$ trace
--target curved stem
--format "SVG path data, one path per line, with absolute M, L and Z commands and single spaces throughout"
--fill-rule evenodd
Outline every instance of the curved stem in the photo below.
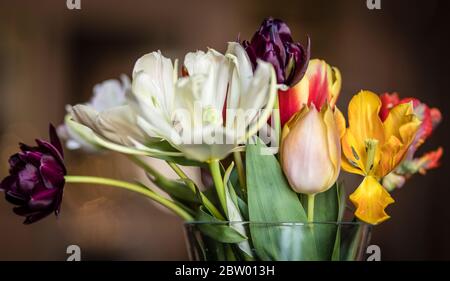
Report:
M 308 206 L 307 219 L 309 223 L 313 222 L 314 220 L 314 208 L 315 198 L 315 194 L 309 194 L 307 195 L 308 199 Z
M 221 174 L 219 161 L 217 160 L 211 160 L 209 163 L 210 170 L 212 175 L 217 194 L 220 202 L 225 213 L 227 213 L 225 192 L 225 188 L 223 184 L 223 180 Z
M 92 184 L 105 185 L 117 187 L 121 188 L 138 193 L 147 197 L 157 202 L 171 210 L 182 218 L 188 221 L 193 220 L 193 217 L 180 207 L 173 202 L 159 195 L 154 192 L 139 185 L 123 181 L 112 179 L 99 177 L 83 176 L 65 176 L 66 182 L 71 183 L 85 183 Z
M 212 203 L 200 190 L 198 190 L 193 182 L 181 168 L 175 163 L 168 161 L 167 162 L 168 164 L 179 177 L 184 180 L 187 180 L 187 185 L 195 195 L 198 192 L 200 196 L 202 201 L 207 209 L 211 212 L 212 215 L 221 220 L 225 219 L 218 209 Z

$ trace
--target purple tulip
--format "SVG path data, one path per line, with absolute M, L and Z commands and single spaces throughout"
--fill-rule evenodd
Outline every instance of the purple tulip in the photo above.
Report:
M 18 215 L 26 217 L 24 224 L 31 224 L 45 217 L 53 212 L 58 215 L 60 211 L 66 172 L 63 160 L 63 152 L 61 144 L 58 138 L 54 127 L 50 124 L 50 142 L 43 140 L 36 140 L 37 146 L 32 147 L 21 143 L 20 148 L 21 151 L 11 156 L 9 160 L 10 167 L 9 174 L 0 184 L 0 190 L 4 191 L 6 200 L 15 205 L 13 211 Z
M 299 42 L 293 42 L 290 30 L 286 23 L 278 19 L 268 18 L 264 20 L 259 29 L 253 36 L 250 42 L 244 40 L 242 43 L 255 69 L 258 58 L 270 63 L 274 66 L 278 83 L 293 86 L 301 80 L 307 68 L 310 57 L 310 39 L 308 38 L 306 50 Z

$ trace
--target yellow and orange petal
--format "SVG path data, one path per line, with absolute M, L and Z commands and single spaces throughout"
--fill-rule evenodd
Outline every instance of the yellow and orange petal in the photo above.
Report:
M 348 109 L 349 129 L 352 133 L 360 147 L 365 147 L 365 141 L 369 139 L 377 139 L 380 145 L 384 143 L 384 127 L 379 115 L 381 104 L 379 97 L 375 93 L 368 91 L 361 91 L 352 98 L 349 104 Z
M 396 106 L 392 109 L 383 124 L 384 125 L 386 142 L 381 148 L 381 152 L 382 156 L 380 160 L 379 170 L 376 175 L 380 178 L 388 174 L 397 167 L 400 162 L 404 159 L 408 150 L 415 138 L 417 132 L 420 127 L 421 123 L 414 113 L 412 103 L 404 103 Z
M 350 195 L 350 199 L 356 207 L 355 215 L 360 220 L 373 225 L 376 225 L 390 218 L 390 216 L 385 212 L 385 208 L 390 204 L 394 203 L 395 201 L 385 189 L 375 178 L 371 176 L 367 176 L 356 190 Z
M 440 165 L 439 161 L 443 154 L 443 149 L 444 148 L 440 147 L 436 150 L 435 151 L 431 151 L 427 153 L 418 159 L 419 173 L 424 174 L 426 174 L 427 170 L 433 169 L 439 167 Z

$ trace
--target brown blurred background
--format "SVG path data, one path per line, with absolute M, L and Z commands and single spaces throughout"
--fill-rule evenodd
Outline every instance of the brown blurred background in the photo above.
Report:
M 135 60 L 145 53 L 159 49 L 167 56 L 181 58 L 187 51 L 212 47 L 225 52 L 227 41 L 250 37 L 265 16 L 282 18 L 290 25 L 294 38 L 302 41 L 308 33 L 312 39 L 312 58 L 323 58 L 340 69 L 343 76 L 343 89 L 339 103 L 343 109 L 352 95 L 361 89 L 369 89 L 378 92 L 397 91 L 403 96 L 416 96 L 432 106 L 438 106 L 444 114 L 444 121 L 421 151 L 425 151 L 441 145 L 446 149 L 441 168 L 424 176 L 417 176 L 394 194 L 396 201 L 389 209 L 392 219 L 375 228 L 372 243 L 381 246 L 383 260 L 403 260 L 450 259 L 450 200 L 448 143 L 450 127 L 446 117 L 450 114 L 448 98 L 449 31 L 447 27 L 450 5 L 446 0 L 408 1 L 381 0 L 382 10 L 368 10 L 365 0 L 331 1 L 325 0 L 285 1 L 212 1 L 81 0 L 82 10 L 67 10 L 66 0 L 14 1 L 0 1 L 0 178 L 7 174 L 7 158 L 16 151 L 19 140 L 32 144 L 34 137 L 45 137 L 49 120 L 56 125 L 61 122 L 65 113 L 64 106 L 85 101 L 90 97 L 93 85 L 103 80 L 118 77 L 122 73 L 130 74 Z M 0 199 L 0 260 L 64 260 L 66 247 L 71 244 L 80 245 L 83 259 L 139 260 L 172 260 L 187 259 L 181 221 L 137 195 L 111 188 L 71 185 L 66 188 L 60 219 L 50 217 L 32 226 L 23 226 L 20 218 L 12 214 L 10 205 Z M 69 170 L 73 174 L 101 175 L 129 179 L 142 176 L 118 155 L 91 156 L 76 152 L 67 152 Z M 348 181 L 351 190 L 359 179 L 351 176 Z

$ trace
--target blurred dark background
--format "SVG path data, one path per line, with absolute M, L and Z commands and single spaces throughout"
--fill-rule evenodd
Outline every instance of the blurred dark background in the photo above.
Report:
M 450 259 L 449 159 L 448 155 L 449 125 L 449 34 L 450 2 L 445 0 L 412 1 L 402 0 L 381 0 L 381 10 L 368 10 L 365 0 L 330 1 L 324 0 L 284 1 L 209 1 L 81 0 L 81 10 L 67 10 L 66 0 L 16 1 L 0 0 L 0 178 L 6 176 L 8 156 L 16 151 L 18 141 L 32 143 L 35 137 L 46 137 L 48 121 L 59 125 L 65 113 L 64 106 L 85 101 L 90 97 L 93 85 L 104 80 L 118 77 L 122 73 L 130 74 L 135 60 L 145 53 L 160 49 L 166 56 L 182 58 L 187 51 L 212 47 L 223 52 L 227 41 L 250 37 L 265 17 L 272 16 L 285 20 L 291 28 L 294 38 L 303 41 L 308 33 L 312 40 L 312 58 L 323 58 L 340 69 L 343 77 L 343 87 L 338 106 L 345 108 L 351 96 L 361 89 L 369 89 L 379 93 L 396 90 L 402 96 L 415 96 L 432 106 L 438 106 L 444 115 L 443 122 L 421 151 L 444 147 L 443 166 L 423 176 L 416 176 L 393 195 L 397 201 L 387 209 L 392 218 L 374 229 L 372 243 L 381 246 L 382 260 L 429 260 Z M 0 199 L 0 260 L 64 260 L 66 247 L 71 244 L 80 245 L 83 259 L 158 260 L 172 260 L 187 259 L 181 221 L 141 197 L 110 188 L 73 185 L 67 186 L 60 218 L 51 217 L 31 226 L 23 226 L 20 218 L 12 214 L 10 205 Z M 126 179 L 142 176 L 117 155 L 91 156 L 71 151 L 67 157 L 71 173 L 109 176 Z M 348 189 L 353 188 L 360 179 L 350 175 Z

